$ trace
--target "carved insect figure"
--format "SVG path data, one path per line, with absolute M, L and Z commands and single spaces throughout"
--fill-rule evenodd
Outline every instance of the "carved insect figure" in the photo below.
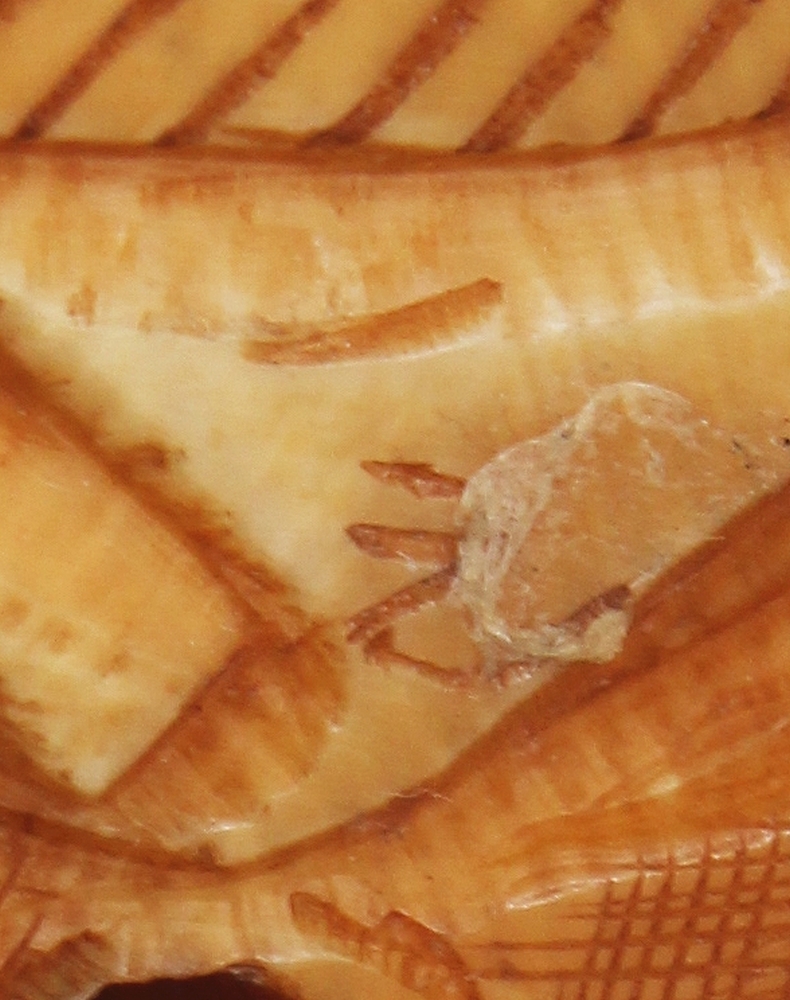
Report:
M 599 390 L 579 413 L 546 434 L 508 447 L 468 479 L 439 473 L 425 464 L 366 462 L 362 467 L 372 476 L 421 496 L 458 502 L 458 532 L 436 532 L 366 523 L 353 525 L 347 530 L 352 541 L 370 556 L 436 566 L 435 571 L 360 611 L 350 622 L 349 640 L 363 644 L 367 656 L 376 662 L 407 665 L 443 679 L 465 680 L 444 668 L 398 650 L 392 633 L 396 620 L 447 598 L 461 605 L 480 654 L 474 673 L 496 676 L 549 661 L 606 661 L 617 654 L 627 633 L 633 601 L 660 572 L 711 535 L 765 485 L 766 477 L 753 453 L 704 421 L 680 396 L 646 384 L 622 383 Z
M 242 963 L 282 969 L 288 995 L 391 997 L 392 981 L 426 999 L 512 997 L 592 989 L 602 996 L 711 993 L 735 999 L 766 981 L 766 997 L 787 994 L 788 780 L 776 761 L 788 756 L 789 490 L 722 535 L 721 558 L 656 588 L 661 641 L 684 629 L 686 646 L 667 641 L 650 669 L 632 669 L 627 683 L 595 684 L 610 668 L 571 671 L 499 716 L 505 697 L 445 697 L 429 685 L 390 685 L 415 720 L 419 762 L 403 780 L 397 766 L 407 741 L 390 721 L 382 674 L 365 669 L 304 616 L 294 635 L 215 539 L 201 538 L 103 455 L 86 433 L 13 378 L 1 386 L 0 427 L 7 483 L 0 562 L 5 636 L 40 659 L 10 700 L 4 770 L 0 835 L 0 995 L 11 1000 L 77 1000 L 112 980 L 192 975 Z M 772 145 L 714 145 L 711 156 L 677 144 L 600 163 L 530 169 L 362 176 L 253 166 L 220 170 L 213 161 L 122 161 L 114 170 L 43 160 L 2 186 L 6 293 L 96 327 L 114 366 L 124 355 L 107 330 L 228 331 L 228 302 L 240 303 L 231 335 L 257 364 L 347 364 L 438 355 L 455 346 L 523 346 L 560 301 L 568 351 L 584 353 L 599 330 L 617 326 L 629 357 L 654 337 L 665 361 L 676 344 L 662 309 L 669 302 L 695 352 L 695 388 L 716 380 L 721 349 L 755 344 L 754 396 L 786 350 L 772 323 L 787 264 L 787 136 L 783 129 Z M 402 461 L 366 463 L 372 476 L 458 505 L 457 530 L 443 535 L 373 524 L 351 526 L 351 539 L 369 555 L 435 564 L 435 574 L 365 608 L 351 622 L 351 637 L 372 656 L 439 674 L 441 666 L 399 653 L 398 619 L 447 598 L 463 607 L 480 660 L 461 680 L 498 678 L 523 664 L 611 657 L 626 630 L 632 603 L 655 575 L 712 533 L 771 479 L 742 447 L 665 390 L 631 384 L 604 389 L 555 431 L 507 448 L 466 480 Z M 80 683 L 81 705 L 30 684 L 52 660 L 74 651 L 104 700 Z M 154 658 L 160 691 L 138 680 L 137 728 L 116 725 L 107 701 Z M 138 568 L 118 641 L 102 642 L 112 584 L 126 580 L 130 563 Z M 423 295 L 433 287 L 450 291 L 369 321 L 336 326 L 337 316 Z M 667 209 L 704 204 L 704 242 L 666 225 Z M 252 827 L 241 864 L 212 851 L 218 829 L 241 837 Z M 342 470 L 356 472 L 365 426 L 357 414 L 353 431 Z M 104 517 L 101 547 L 77 498 L 80 490 Z M 136 736 L 125 758 L 105 756 L 97 740 Z M 286 810 L 288 840 L 266 839 L 279 798 Z M 261 302 L 274 318 L 299 318 L 295 336 L 261 323 Z M 378 403 L 353 370 L 346 382 L 372 413 Z M 486 700 L 495 703 L 474 730 L 460 713 Z M 682 382 L 681 368 L 651 362 L 637 367 Z M 314 380 L 306 379 L 298 404 L 312 418 Z M 333 317 L 325 336 L 310 324 L 331 303 Z M 53 232 L 70 232 L 69 252 L 52 253 Z M 404 405 L 415 424 L 423 396 L 415 388 Z M 170 715 L 154 719 L 149 708 L 171 694 Z M 63 544 L 34 557 L 46 530 Z M 714 608 L 688 625 L 687 606 Z M 312 572 L 316 553 L 304 545 L 299 556 Z M 369 776 L 375 796 L 353 797 Z M 731 254 L 737 218 L 745 241 Z M 325 774 L 350 776 L 325 791 Z M 328 768 L 309 771 L 321 752 Z M 318 503 L 322 532 L 330 510 Z

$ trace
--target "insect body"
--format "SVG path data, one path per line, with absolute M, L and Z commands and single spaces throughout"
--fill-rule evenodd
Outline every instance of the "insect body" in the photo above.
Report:
M 632 604 L 661 571 L 712 535 L 732 514 L 763 490 L 767 479 L 755 454 L 700 417 L 684 399 L 664 389 L 640 383 L 620 383 L 600 389 L 579 412 L 542 436 L 509 446 L 467 480 L 443 475 L 424 465 L 366 463 L 367 472 L 423 495 L 458 501 L 457 533 L 437 533 L 367 524 L 352 525 L 348 533 L 356 545 L 373 556 L 436 564 L 436 572 L 360 612 L 351 622 L 351 635 L 373 658 L 429 666 L 396 650 L 391 633 L 395 620 L 446 597 L 462 606 L 480 654 L 479 669 L 490 675 L 511 664 L 578 660 L 607 661 L 619 652 L 628 629 Z

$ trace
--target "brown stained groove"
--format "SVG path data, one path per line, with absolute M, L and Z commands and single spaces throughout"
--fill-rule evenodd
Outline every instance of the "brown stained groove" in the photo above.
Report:
M 402 487 L 421 499 L 428 498 L 454 500 L 460 499 L 467 482 L 462 478 L 437 472 L 430 464 L 370 461 L 362 461 L 361 468 L 370 476 L 388 485 L 396 485 Z
M 76 937 L 66 940 L 53 950 L 42 955 L 31 951 L 13 972 L 6 986 L 5 996 L 39 998 L 52 998 L 64 996 L 84 996 L 86 989 L 94 989 L 102 983 L 105 976 L 105 970 L 110 963 L 111 947 L 100 936 L 91 932 L 86 932 Z
M 654 131 L 657 121 L 670 106 L 689 92 L 726 49 L 740 30 L 746 26 L 762 0 L 717 0 L 702 23 L 689 40 L 684 53 L 676 63 L 670 68 L 621 136 L 624 141 L 647 136 Z
M 349 622 L 347 638 L 350 643 L 362 642 L 373 637 L 385 628 L 394 620 L 402 616 L 414 613 L 426 606 L 435 604 L 449 593 L 457 571 L 454 563 L 432 574 L 402 588 L 377 603 L 362 610 Z
M 249 55 L 221 78 L 187 114 L 184 118 L 161 135 L 157 141 L 161 144 L 175 144 L 201 141 L 212 126 L 245 102 L 256 88 L 274 78 L 284 63 L 298 48 L 312 29 L 338 4 L 339 0 L 306 0 Z
M 411 563 L 433 564 L 441 566 L 453 561 L 457 558 L 458 536 L 448 532 L 396 528 L 377 524 L 353 524 L 346 529 L 347 534 L 357 547 L 370 556 L 381 559 L 394 559 Z
M 44 914 L 37 914 L 32 918 L 31 922 L 19 942 L 0 967 L 0 990 L 1 992 L 6 981 L 12 979 L 23 966 L 29 950 L 30 945 L 38 932 L 44 920 Z
M 370 662 L 384 669 L 395 668 L 411 670 L 423 677 L 446 688 L 468 689 L 474 676 L 474 671 L 468 674 L 460 670 L 444 667 L 431 661 L 415 657 L 398 649 L 394 642 L 392 629 L 385 628 L 366 642 L 363 647 L 365 658 Z
M 562 33 L 542 56 L 526 71 L 491 114 L 461 148 L 466 152 L 489 152 L 513 145 L 556 95 L 574 79 L 578 73 L 608 39 L 612 32 L 610 18 L 624 0 L 596 0 Z
M 380 971 L 427 1000 L 480 1000 L 480 993 L 464 961 L 444 935 L 401 912 L 391 911 L 372 927 L 359 923 L 332 903 L 304 891 L 291 894 L 290 905 L 294 922 L 301 933 L 334 953 L 347 957 Z
M 443 60 L 452 53 L 471 29 L 477 24 L 480 11 L 485 7 L 487 0 L 445 0 L 442 4 L 431 14 L 396 57 L 377 84 L 336 124 L 312 137 L 309 144 L 346 144 L 362 141 L 387 120 L 404 101 L 435 72 Z
M 307 327 L 305 333 L 295 326 L 296 338 L 251 340 L 243 344 L 243 356 L 250 362 L 260 364 L 312 365 L 426 352 L 444 348 L 466 338 L 470 331 L 502 302 L 503 292 L 500 283 L 484 278 L 470 284 L 448 289 L 437 294 L 384 312 L 362 315 L 326 328 Z M 287 325 L 282 332 L 290 333 Z
M 553 624 L 563 626 L 576 633 L 581 634 L 597 618 L 606 611 L 620 611 L 627 605 L 631 597 L 631 590 L 627 585 L 623 584 L 614 587 L 592 598 L 586 602 L 563 621 Z
M 582 908 L 571 920 L 595 920 L 594 932 L 584 940 L 574 937 L 514 943 L 512 950 L 522 954 L 527 967 L 508 962 L 506 977 L 512 981 L 552 985 L 570 996 L 594 996 L 606 1000 L 617 996 L 647 996 L 649 982 L 663 987 L 655 996 L 676 998 L 684 994 L 682 984 L 693 974 L 699 986 L 688 997 L 746 997 L 749 979 L 760 968 L 788 972 L 788 947 L 766 959 L 758 953 L 767 942 L 786 943 L 788 926 L 787 889 L 790 883 L 781 853 L 778 830 L 773 830 L 768 854 L 752 856 L 743 842 L 731 856 L 717 859 L 711 840 L 704 841 L 699 859 L 691 865 L 679 862 L 671 850 L 660 868 L 641 862 L 635 870 L 622 872 L 606 882 L 600 906 Z M 503 978 L 500 969 L 494 968 L 483 975 L 492 980 Z M 623 875 L 633 878 L 625 894 Z M 704 949 L 704 959 L 694 955 L 701 945 Z M 721 992 L 722 980 L 730 982 L 730 988 Z
M 65 112 L 87 89 L 94 80 L 114 61 L 117 56 L 156 21 L 178 7 L 185 0 L 131 0 L 66 71 L 38 104 L 30 110 L 14 133 L 13 138 L 28 140 L 37 139 L 62 116 Z
M 6 876 L 0 884 L 0 911 L 2 909 L 14 892 L 21 874 L 24 870 L 27 859 L 27 852 L 22 845 L 21 851 L 19 847 L 12 853 L 21 855 L 21 856 L 13 858 L 11 866 Z

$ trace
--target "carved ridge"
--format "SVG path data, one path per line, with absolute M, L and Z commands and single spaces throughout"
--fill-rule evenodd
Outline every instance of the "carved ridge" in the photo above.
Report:
M 421 355 L 450 348 L 480 336 L 474 327 L 502 303 L 503 289 L 500 283 L 484 278 L 470 284 L 451 289 L 385 312 L 353 318 L 341 324 L 302 332 L 297 329 L 296 335 L 277 340 L 248 340 L 242 348 L 244 357 L 252 363 L 279 365 L 304 365 L 327 364 L 370 359 Z
M 306 892 L 292 893 L 290 900 L 292 917 L 299 931 L 334 953 L 350 957 L 396 980 L 427 1000 L 482 1000 L 471 974 L 460 956 L 444 936 L 401 912 L 391 911 L 374 926 L 369 927 L 354 920 L 333 904 Z

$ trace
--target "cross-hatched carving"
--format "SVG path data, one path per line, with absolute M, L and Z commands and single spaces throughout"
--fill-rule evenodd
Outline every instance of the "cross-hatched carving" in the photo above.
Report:
M 669 855 L 663 862 L 643 862 L 608 878 L 597 901 L 569 911 L 569 938 L 512 947 L 508 963 L 496 976 L 536 984 L 535 996 L 567 1000 L 764 1000 L 790 996 L 790 830 L 766 830 L 722 845 L 706 842 L 695 856 Z

